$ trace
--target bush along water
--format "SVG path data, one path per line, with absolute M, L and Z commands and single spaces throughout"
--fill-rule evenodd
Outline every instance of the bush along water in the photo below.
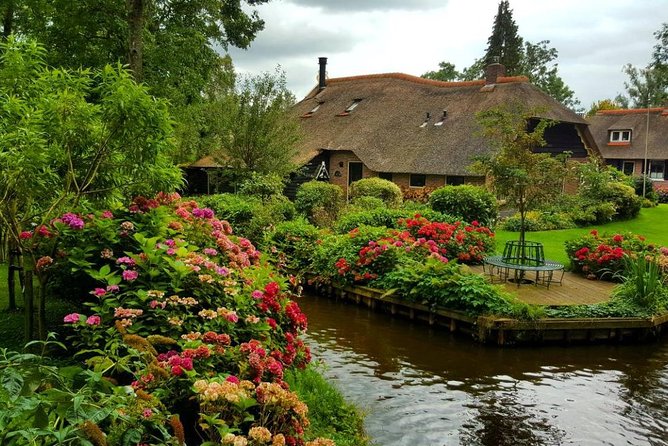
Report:
M 129 207 L 99 212 L 69 212 L 47 225 L 21 235 L 32 251 L 41 253 L 34 268 L 53 286 L 61 287 L 82 305 L 80 311 L 65 316 L 64 322 L 72 330 L 68 341 L 75 358 L 85 365 L 84 377 L 96 393 L 80 400 L 98 407 L 113 396 L 114 400 L 99 414 L 70 426 L 71 434 L 82 438 L 82 444 L 259 445 L 330 445 L 334 443 L 324 439 L 307 440 L 304 433 L 309 423 L 307 408 L 283 379 L 287 370 L 303 367 L 311 360 L 308 348 L 299 337 L 307 328 L 307 319 L 289 293 L 290 281 L 260 261 L 260 254 L 247 239 L 234 236 L 229 224 L 216 218 L 212 210 L 174 195 L 161 194 L 154 199 L 137 198 Z M 45 426 L 60 413 L 58 405 L 42 406 L 34 416 Z M 81 283 L 83 290 L 69 285 Z M 82 388 L 74 385 L 70 393 Z
M 521 318 L 534 318 L 540 316 L 540 309 L 519 302 L 500 287 L 488 283 L 483 276 L 471 272 L 463 263 L 477 264 L 494 249 L 494 235 L 488 228 L 481 226 L 476 222 L 469 224 L 461 222 L 448 223 L 431 221 L 419 215 L 409 218 L 399 219 L 395 228 L 360 226 L 345 234 L 324 236 L 312 257 L 313 282 L 366 285 L 391 292 L 398 298 L 436 308 L 444 308 L 461 311 L 472 316 L 487 315 L 502 315 Z

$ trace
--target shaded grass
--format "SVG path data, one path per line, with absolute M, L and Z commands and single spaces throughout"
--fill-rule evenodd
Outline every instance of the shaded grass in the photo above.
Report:
M 543 243 L 545 258 L 568 264 L 569 260 L 565 251 L 564 242 L 588 234 L 591 230 L 596 229 L 602 233 L 623 233 L 630 232 L 645 236 L 648 242 L 661 246 L 668 246 L 668 232 L 665 228 L 668 221 L 668 204 L 662 204 L 652 208 L 643 208 L 637 218 L 631 220 L 610 222 L 605 224 L 572 229 L 530 232 L 526 232 L 526 239 Z M 497 250 L 501 252 L 506 241 L 519 239 L 519 232 L 515 232 L 496 230 Z
M 329 383 L 321 374 L 315 365 L 311 364 L 305 369 L 286 372 L 285 380 L 289 383 L 291 389 L 299 395 L 300 399 L 306 403 L 309 408 L 308 416 L 311 423 L 306 432 L 307 439 L 313 439 L 317 437 L 332 438 L 338 446 L 369 446 L 370 442 L 363 430 L 363 416 L 356 407 L 346 402 L 340 392 Z

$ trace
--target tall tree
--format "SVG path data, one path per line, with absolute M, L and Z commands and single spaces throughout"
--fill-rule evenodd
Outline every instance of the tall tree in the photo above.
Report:
M 488 39 L 488 45 L 483 59 L 486 66 L 496 62 L 505 65 L 508 75 L 514 75 L 519 74 L 520 63 L 522 56 L 522 50 L 523 40 L 518 34 L 518 28 L 512 16 L 512 11 L 507 0 L 503 0 L 499 3 L 497 14 L 494 19 L 492 33 Z
M 615 110 L 623 108 L 621 104 L 615 100 L 611 99 L 604 99 L 595 102 L 591 105 L 589 110 L 587 111 L 586 116 L 589 117 L 595 115 L 598 111 L 609 110 Z
M 647 67 L 643 69 L 635 67 L 630 64 L 625 65 L 621 70 L 628 76 L 628 80 L 624 83 L 626 91 L 626 96 L 620 94 L 616 99 L 627 107 L 630 106 L 638 108 L 645 107 L 660 107 L 668 105 L 668 23 L 664 23 L 660 29 L 654 33 L 657 42 L 654 47 L 651 60 Z
M 0 17 L 3 21 L 3 32 L 11 30 L 18 35 L 32 37 L 43 43 L 47 50 L 46 57 L 49 65 L 75 69 L 82 67 L 98 68 L 119 62 L 129 65 L 135 77 L 151 88 L 152 94 L 169 99 L 175 119 L 183 127 L 207 98 L 202 91 L 216 78 L 221 67 L 220 48 L 226 49 L 232 46 L 247 48 L 264 26 L 264 22 L 254 8 L 271 0 L 20 0 L 3 0 L 0 4 Z M 192 140 L 178 140 L 179 145 L 191 144 Z M 188 153 L 188 147 L 183 147 L 178 153 Z M 20 8 L 10 6 L 20 3 Z
M 439 63 L 439 69 L 435 71 L 431 71 L 424 73 L 421 77 L 429 79 L 444 81 L 454 81 L 458 79 L 461 75 L 456 69 L 455 65 L 449 62 L 443 61 Z
M 491 63 L 500 62 L 505 66 L 507 75 L 522 75 L 528 77 L 531 82 L 546 93 L 566 106 L 574 110 L 579 108 L 580 103 L 575 96 L 574 91 L 570 89 L 559 75 L 557 62 L 558 52 L 555 48 L 548 47 L 550 41 L 546 40 L 536 43 L 526 42 L 517 34 L 518 28 L 512 17 L 512 11 L 509 7 L 509 2 L 505 0 L 499 3 L 497 15 L 495 17 L 492 32 L 488 40 L 488 46 L 484 56 L 474 60 L 473 64 L 460 72 L 456 71 L 454 65 L 445 61 L 439 63 L 440 70 L 427 72 L 422 77 L 441 80 L 460 80 L 467 81 L 479 79 L 484 77 L 485 67 Z
M 215 153 L 215 157 L 222 164 L 235 166 L 241 174 L 253 171 L 265 174 L 273 173 L 283 177 L 295 168 L 292 162 L 295 151 L 295 146 L 301 135 L 299 124 L 287 111 L 294 103 L 294 95 L 287 89 L 284 73 L 278 70 L 275 74 L 267 73 L 243 79 L 234 93 L 222 99 L 225 105 L 220 107 L 221 113 L 219 126 L 221 149 Z

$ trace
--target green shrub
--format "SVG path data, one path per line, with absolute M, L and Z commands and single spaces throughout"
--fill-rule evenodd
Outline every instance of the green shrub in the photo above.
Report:
M 557 212 L 528 211 L 525 220 L 525 231 L 542 231 L 573 228 L 576 226 L 569 215 L 565 213 Z M 516 232 L 520 231 L 520 222 L 519 213 L 505 219 L 501 224 L 501 228 L 508 231 L 512 231 Z
M 401 226 L 399 220 L 403 218 L 410 218 L 418 214 L 432 221 L 438 222 L 453 223 L 458 220 L 456 218 L 430 209 L 424 209 L 422 213 L 406 209 L 391 209 L 383 207 L 369 210 L 359 210 L 341 215 L 334 225 L 335 232 L 340 233 L 346 233 L 362 225 L 391 228 L 395 229 Z
M 643 197 L 643 183 L 645 190 L 645 199 L 649 200 L 654 204 L 658 203 L 659 196 L 654 187 L 654 182 L 646 175 L 641 176 L 637 176 L 633 177 L 634 183 L 634 188 L 636 195 Z M 643 207 L 650 207 L 652 206 L 647 206 L 643 204 Z
M 632 187 L 622 183 L 610 183 L 607 188 L 606 194 L 603 198 L 613 203 L 615 207 L 615 219 L 623 220 L 637 217 L 642 206 L 642 199 L 636 195 L 634 190 Z
M 350 202 L 344 209 L 342 213 L 346 213 L 357 212 L 361 211 L 387 207 L 384 201 L 379 198 L 368 196 L 362 196 L 352 199 Z
M 313 223 L 319 226 L 330 226 L 335 221 L 338 214 L 344 203 L 344 199 L 343 190 L 337 185 L 325 182 L 315 181 L 311 181 L 301 185 L 297 191 L 295 202 L 296 209 L 303 214 Z
M 443 308 L 462 311 L 472 316 L 487 315 L 499 315 L 522 318 L 537 316 L 539 313 L 514 299 L 499 286 L 490 284 L 483 276 L 471 272 L 466 268 L 454 263 L 444 263 L 430 258 L 424 263 L 416 262 L 410 259 L 403 259 L 399 266 L 374 283 L 384 289 L 393 289 L 403 299 L 436 308 Z
M 624 257 L 624 270 L 621 274 L 622 278 L 622 283 L 616 286 L 613 292 L 613 296 L 626 301 L 638 307 L 650 309 L 654 312 L 665 309 L 668 302 L 668 286 L 664 282 L 665 279 L 662 274 L 661 268 L 656 258 L 651 257 L 647 258 L 643 255 L 639 255 L 634 258 L 627 256 Z
M 663 204 L 668 203 L 668 187 L 663 186 L 661 187 L 657 187 L 655 191 L 657 194 L 658 203 L 662 203 Z
M 299 272 L 305 272 L 310 266 L 317 242 L 320 237 L 320 232 L 317 228 L 304 219 L 299 219 L 288 221 L 278 224 L 265 234 L 265 239 L 263 244 L 265 252 L 271 252 L 276 265 L 281 269 L 287 270 L 292 273 Z
M 275 196 L 281 196 L 284 188 L 284 180 L 279 176 L 275 174 L 262 174 L 255 172 L 253 172 L 250 177 L 242 182 L 240 186 L 239 193 L 243 195 L 258 197 L 265 200 Z
M 236 234 L 249 239 L 255 243 L 262 242 L 264 230 L 278 223 L 293 219 L 297 213 L 294 204 L 282 195 L 276 195 L 263 201 L 259 197 L 236 194 L 219 194 L 217 195 L 203 196 L 200 201 L 207 207 L 211 208 L 221 220 L 226 220 L 232 225 Z
M 469 185 L 461 185 L 457 186 L 445 186 L 434 191 L 431 195 L 429 201 L 432 208 L 437 211 L 458 217 L 468 222 L 477 221 L 484 225 L 489 226 L 494 222 L 497 216 L 497 203 L 494 195 L 482 187 Z
M 353 199 L 363 197 L 374 197 L 380 199 L 386 204 L 391 207 L 395 207 L 400 205 L 403 198 L 401 190 L 398 185 L 390 181 L 379 178 L 374 177 L 370 178 L 366 178 L 352 183 L 350 187 L 350 197 Z

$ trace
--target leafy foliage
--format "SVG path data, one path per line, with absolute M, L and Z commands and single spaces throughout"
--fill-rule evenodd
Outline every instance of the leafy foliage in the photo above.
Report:
M 99 212 L 68 212 L 47 226 L 22 237 L 43 254 L 34 268 L 45 276 L 58 276 L 73 283 L 90 283 L 79 279 L 87 276 L 94 284 L 77 295 L 86 308 L 85 312 L 66 315 L 63 321 L 73 330 L 69 341 L 78 359 L 112 387 L 114 394 L 132 399 L 125 410 L 134 411 L 133 404 L 138 405 L 137 416 L 163 427 L 168 419 L 171 427 L 159 431 L 168 439 L 163 444 L 229 443 L 278 437 L 291 444 L 303 444 L 303 429 L 307 426 L 306 407 L 283 381 L 284 371 L 307 364 L 310 354 L 299 336 L 306 328 L 306 317 L 286 291 L 286 280 L 268 266 L 260 263 L 260 254 L 248 240 L 233 236 L 229 224 L 216 218 L 212 210 L 173 195 L 161 194 L 154 199 L 136 198 L 129 207 Z M 136 428 L 117 429 L 113 423 L 101 419 L 92 420 L 99 435 L 132 434 L 131 443 L 153 442 L 155 435 L 139 421 Z M 54 259 L 47 254 L 55 251 L 61 254 Z
M 222 116 L 218 118 L 222 121 L 218 134 L 220 149 L 213 152 L 214 159 L 218 160 L 222 165 L 229 165 L 248 173 L 252 171 L 264 174 L 273 174 L 283 177 L 294 170 L 293 156 L 296 152 L 295 145 L 301 136 L 299 124 L 294 116 L 287 112 L 294 103 L 294 97 L 286 86 L 285 73 L 278 71 L 274 74 L 267 73 L 243 79 L 237 91 L 225 98 L 224 105 L 220 107 Z
M 303 219 L 298 219 L 277 224 L 269 231 L 265 233 L 265 239 L 263 243 L 267 251 L 273 253 L 272 257 L 280 270 L 286 271 L 291 273 L 300 272 L 308 272 L 311 264 L 314 251 L 320 236 L 320 232 L 318 228 L 312 225 Z
M 538 112 L 523 109 L 516 103 L 478 113 L 477 118 L 481 126 L 481 133 L 497 149 L 494 153 L 476 158 L 471 170 L 489 176 L 492 180 L 492 186 L 497 195 L 505 197 L 509 205 L 519 213 L 521 223 L 520 240 L 524 240 L 526 212 L 555 199 L 562 189 L 562 182 L 565 176 L 566 168 L 563 161 L 546 154 L 533 153 L 534 149 L 545 144 L 543 137 L 544 131 L 551 123 L 545 120 L 536 121 L 532 129 L 528 124 Z
M 507 0 L 503 0 L 499 2 L 497 14 L 494 19 L 491 36 L 488 39 L 488 45 L 484 57 L 484 64 L 488 65 L 496 62 L 505 65 L 508 75 L 512 75 L 520 74 L 518 70 L 522 54 L 522 46 L 523 40 L 518 34 L 518 28 L 512 16 L 512 11 Z
M 442 213 L 452 215 L 469 222 L 477 221 L 486 226 L 490 225 L 496 220 L 497 214 L 497 205 L 496 198 L 492 194 L 482 187 L 470 185 L 460 185 L 458 186 L 445 186 L 435 190 L 430 196 L 429 203 L 434 210 Z
M 325 182 L 311 181 L 301 185 L 297 191 L 295 202 L 296 209 L 307 217 L 310 221 L 318 226 L 329 226 L 335 221 L 344 201 L 343 190 L 337 185 Z
M 383 227 L 395 229 L 402 227 L 402 219 L 411 218 L 417 214 L 434 222 L 449 223 L 455 223 L 458 219 L 452 216 L 435 211 L 429 208 L 425 208 L 411 209 L 412 208 L 391 209 L 384 207 L 379 207 L 368 210 L 355 210 L 342 214 L 334 225 L 334 231 L 341 234 L 347 233 L 360 226 L 368 226 Z
M 350 187 L 350 198 L 354 200 L 354 199 L 362 197 L 373 197 L 381 199 L 387 206 L 395 207 L 401 204 L 402 200 L 402 193 L 399 187 L 393 182 L 379 178 L 373 177 L 362 179 L 352 183 Z

